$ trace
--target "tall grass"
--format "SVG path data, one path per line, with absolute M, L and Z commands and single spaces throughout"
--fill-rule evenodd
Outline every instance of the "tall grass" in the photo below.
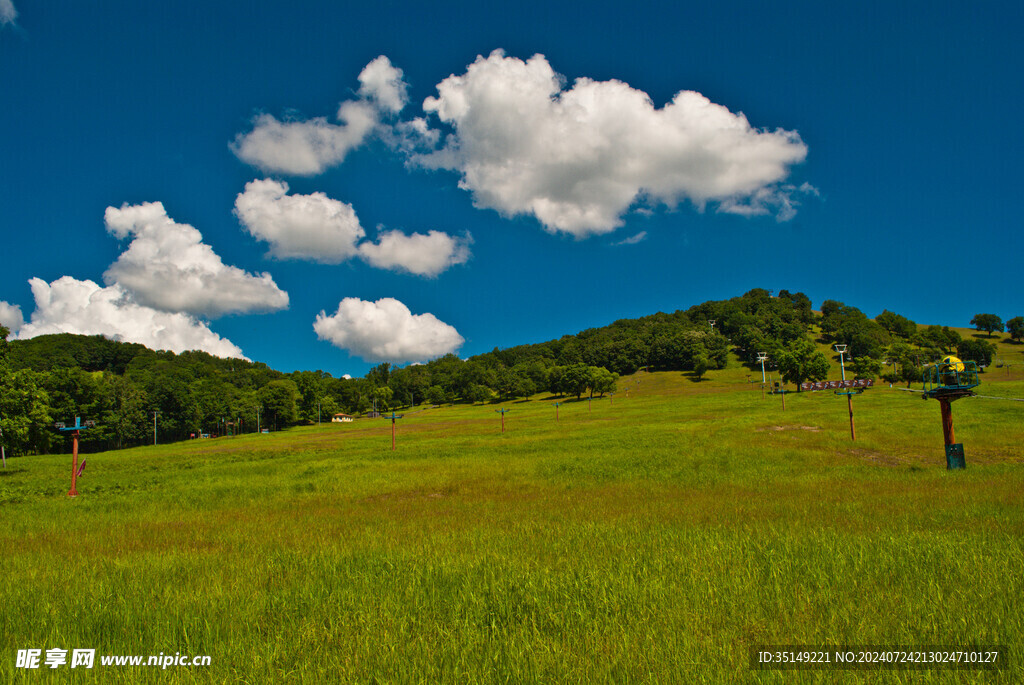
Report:
M 1022 644 L 1023 405 L 971 399 L 954 404 L 957 436 L 966 446 L 968 470 L 946 472 L 938 407 L 911 394 L 877 387 L 854 400 L 859 440 L 850 442 L 845 399 L 806 393 L 763 399 L 736 366 L 699 383 L 679 374 L 643 374 L 623 380 L 616 398 L 562 404 L 558 423 L 548 398 L 511 404 L 504 435 L 491 405 L 446 407 L 410 413 L 398 425 L 398 450 L 391 451 L 390 422 L 377 420 L 91 455 L 75 501 L 67 498 L 68 457 L 13 459 L 0 481 L 0 678 L 5 681 L 202 682 L 707 682 L 1021 682 L 1024 672 L 1016 661 L 1003 672 L 751 671 L 747 651 L 757 644 L 1007 644 L 1015 657 Z M 59 669 L 50 674 L 13 668 L 18 648 L 95 648 L 98 654 L 210 654 L 211 667 Z M 1012 380 L 991 390 L 1021 395 L 1021 383 Z

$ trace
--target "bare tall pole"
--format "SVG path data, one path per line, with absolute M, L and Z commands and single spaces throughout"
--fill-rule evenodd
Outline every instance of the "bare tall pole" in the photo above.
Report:
M 850 422 L 851 440 L 854 441 L 856 440 L 856 436 L 855 429 L 853 408 L 852 401 L 852 394 L 848 393 L 847 395 L 848 399 L 848 406 Z
M 157 422 L 158 410 L 154 410 L 153 414 L 154 416 L 154 445 L 155 447 L 157 444 Z

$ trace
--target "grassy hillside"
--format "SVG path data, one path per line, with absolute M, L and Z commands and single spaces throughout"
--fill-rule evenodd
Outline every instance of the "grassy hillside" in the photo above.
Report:
M 398 421 L 397 451 L 391 451 L 391 423 L 377 420 L 90 455 L 77 500 L 67 499 L 69 456 L 12 459 L 0 476 L 0 681 L 38 682 L 43 673 L 13 668 L 18 648 L 96 648 L 96 671 L 56 669 L 54 680 L 124 682 L 831 682 L 864 678 L 869 682 L 1022 682 L 1024 511 L 1024 402 L 967 398 L 954 404 L 957 438 L 966 445 L 967 471 L 946 472 L 938 405 L 915 394 L 879 386 L 854 399 L 859 440 L 849 440 L 846 401 L 825 393 L 806 393 L 762 399 L 759 384 L 747 384 L 748 370 L 735 362 L 699 382 L 680 372 L 623 377 L 615 397 L 576 402 L 540 395 L 527 402 L 425 409 Z M 1005 671 L 835 672 L 749 670 L 749 649 L 756 644 L 1009 645 L 1014 659 Z M 100 667 L 100 654 L 161 654 L 211 655 L 208 668 Z M 984 374 L 980 394 L 1024 398 L 1024 380 L 1019 367 Z M 501 434 L 499 407 L 511 409 Z

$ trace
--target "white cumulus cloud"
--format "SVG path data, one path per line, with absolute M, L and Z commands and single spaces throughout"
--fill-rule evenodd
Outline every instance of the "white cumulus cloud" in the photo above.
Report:
M 130 245 L 104 273 L 106 285 L 116 285 L 131 295 L 137 304 L 169 312 L 211 317 L 232 313 L 279 310 L 288 306 L 288 295 L 277 286 L 269 274 L 252 275 L 236 267 L 226 265 L 210 246 L 203 243 L 201 233 L 191 225 L 177 223 L 169 218 L 161 202 L 151 202 L 138 205 L 125 205 L 120 208 L 108 207 L 105 213 L 105 220 L 108 231 L 120 239 L 132 238 Z
M 352 298 L 346 298 L 341 301 L 335 314 L 329 316 L 322 310 L 312 325 L 319 339 L 328 341 L 340 348 L 371 362 L 381 361 L 400 362 L 428 360 L 453 352 L 465 341 L 455 328 L 441 321 L 431 314 L 413 314 L 405 304 L 393 298 L 383 298 L 373 302 Z
M 16 20 L 18 13 L 12 1 L 13 0 L 0 0 L 0 25 L 13 24 Z
M 790 166 L 804 160 L 808 149 L 795 131 L 755 129 L 742 113 L 734 113 L 694 91 L 682 91 L 659 110 L 647 94 L 617 80 L 600 82 L 581 77 L 568 89 L 541 54 L 524 62 L 496 50 L 487 58 L 479 57 L 463 74 L 450 76 L 437 85 L 438 95 L 427 99 L 423 109 L 454 129 L 441 150 L 413 158 L 425 166 L 458 171 L 461 187 L 472 192 L 476 206 L 494 209 L 507 216 L 533 214 L 549 232 L 566 232 L 579 238 L 610 232 L 622 224 L 622 215 L 637 202 L 665 203 L 671 207 L 686 199 L 701 209 L 709 202 L 722 203 L 727 212 L 743 206 L 786 209 L 779 198 L 788 191 L 778 185 L 788 176 Z M 767 190 L 775 199 L 759 202 L 755 197 Z
M 303 176 L 315 175 L 342 162 L 350 150 L 360 145 L 378 122 L 373 108 L 364 103 L 351 102 L 342 104 L 338 114 L 343 125 L 330 124 L 323 116 L 304 121 L 280 121 L 270 114 L 261 114 L 255 118 L 253 131 L 237 135 L 230 148 L 239 159 L 264 171 Z
M 269 180 L 253 180 L 245 186 L 244 192 L 238 195 L 235 202 L 235 214 L 251 235 L 270 244 L 270 256 L 283 259 L 294 258 L 334 264 L 342 262 L 359 253 L 357 244 L 365 234 L 353 207 L 318 192 L 307 195 L 288 195 L 287 183 Z
M 91 280 L 79 281 L 67 275 L 48 284 L 42 279 L 34 278 L 29 281 L 35 300 L 35 309 L 30 322 L 23 325 L 18 332 L 17 338 L 24 339 L 46 334 L 67 333 L 87 335 L 102 335 L 115 340 L 138 343 L 155 350 L 166 349 L 177 353 L 187 350 L 201 350 L 220 357 L 245 358 L 240 348 L 210 330 L 205 324 L 186 314 L 160 311 L 134 303 L 128 293 L 117 284 L 103 288 Z
M 235 214 L 251 235 L 270 244 L 270 256 L 282 259 L 304 259 L 323 263 L 336 264 L 358 255 L 374 267 L 406 272 L 421 276 L 433 277 L 454 265 L 465 263 L 469 258 L 471 237 L 456 238 L 438 230 L 408 235 L 396 230 L 381 232 L 377 242 L 361 241 L 365 233 L 352 206 L 317 192 L 308 195 L 288 194 L 289 186 L 281 181 L 266 179 L 249 182 L 235 200 Z
M 380 124 L 383 117 L 395 115 L 406 103 L 406 85 L 402 78 L 402 71 L 394 67 L 386 56 L 379 56 L 369 63 L 358 76 L 360 86 L 357 99 L 340 103 L 336 118 L 341 124 L 331 124 L 324 116 L 308 120 L 282 121 L 267 113 L 256 116 L 252 132 L 238 134 L 229 147 L 239 159 L 266 172 L 305 176 L 318 175 L 330 167 L 340 164 L 351 150 L 359 146 Z
M 378 268 L 405 271 L 416 275 L 433 277 L 454 265 L 465 263 L 469 258 L 469 237 L 461 239 L 433 229 L 426 234 L 416 233 L 407 236 L 400 231 L 393 230 L 380 233 L 377 243 L 365 242 L 359 246 L 360 255 L 369 263 Z
M 383 109 L 395 113 L 403 109 L 407 101 L 407 86 L 403 79 L 403 70 L 394 67 L 386 56 L 381 55 L 369 63 L 358 76 L 360 87 L 358 94 L 365 99 L 375 102 Z
M 0 324 L 8 329 L 11 333 L 15 333 L 21 328 L 24 323 L 23 315 L 19 306 L 11 304 L 5 301 L 0 301 Z

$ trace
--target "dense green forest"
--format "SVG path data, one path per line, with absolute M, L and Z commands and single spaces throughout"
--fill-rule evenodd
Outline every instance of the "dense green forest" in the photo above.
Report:
M 710 369 L 725 368 L 731 350 L 752 369 L 760 369 L 756 353 L 767 352 L 770 365 L 788 382 L 825 379 L 830 362 L 814 341 L 848 344 L 848 368 L 861 377 L 882 376 L 891 382 L 920 380 L 920 367 L 950 353 L 988 365 L 996 348 L 984 340 L 963 338 L 949 327 L 923 326 L 887 310 L 872 320 L 857 308 L 827 299 L 816 313 L 807 295 L 754 289 L 740 297 L 704 303 L 685 310 L 620 321 L 547 342 L 495 350 L 463 360 L 451 354 L 424 364 L 401 367 L 381 363 L 359 379 L 335 378 L 323 371 L 279 372 L 259 362 L 218 358 L 202 352 L 171 353 L 95 336 L 60 334 L 7 342 L 7 330 L 0 326 L 0 438 L 10 455 L 64 451 L 66 438 L 52 429 L 54 421 L 73 421 L 75 416 L 96 421 L 96 427 L 82 434 L 82 450 L 104 450 L 153 442 L 155 429 L 159 442 L 283 427 L 329 419 L 334 413 L 363 414 L 418 405 L 515 399 L 545 391 L 580 398 L 614 391 L 617 377 L 642 369 L 690 371 L 700 378 Z M 980 313 L 972 322 L 980 330 L 1004 330 L 999 316 Z M 1024 320 L 1019 316 L 1005 323 L 1014 339 L 1024 338 Z

